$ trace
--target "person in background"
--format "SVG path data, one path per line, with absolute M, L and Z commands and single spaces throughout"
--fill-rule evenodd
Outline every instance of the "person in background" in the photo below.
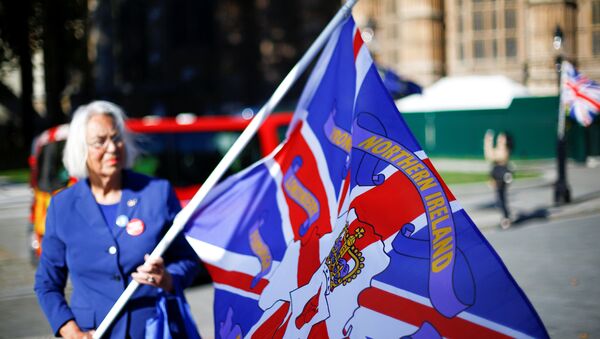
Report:
M 198 258 L 182 235 L 178 236 L 162 258 L 150 259 L 148 255 L 155 247 L 167 230 L 180 208 L 180 204 L 168 182 L 129 171 L 135 156 L 135 149 L 124 125 L 125 115 L 119 107 L 107 101 L 94 101 L 77 109 L 71 122 L 63 160 L 69 175 L 78 179 L 77 183 L 54 196 L 48 209 L 40 262 L 35 277 L 34 291 L 55 335 L 70 338 L 89 338 L 133 278 L 141 284 L 106 333 L 106 338 L 143 338 L 147 319 L 155 317 L 159 288 L 168 293 L 177 292 L 191 284 L 199 269 Z M 65 287 L 69 275 L 73 288 L 69 304 L 65 297 Z
M 484 137 L 484 155 L 486 160 L 492 163 L 492 168 L 490 174 L 492 181 L 492 185 L 495 187 L 497 204 L 501 211 L 502 215 L 500 226 L 504 229 L 510 228 L 511 221 L 507 198 L 507 191 L 508 185 L 513 181 L 513 175 L 509 165 L 510 158 L 513 147 L 513 138 L 506 132 L 499 132 L 496 138 L 496 144 L 494 147 L 494 131 L 488 130 Z

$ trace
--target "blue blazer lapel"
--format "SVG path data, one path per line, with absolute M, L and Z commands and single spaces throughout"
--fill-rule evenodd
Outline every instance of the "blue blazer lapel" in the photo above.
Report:
M 88 224 L 92 230 L 99 234 L 113 236 L 107 227 L 99 207 L 96 202 L 92 194 L 87 180 L 82 180 L 73 187 L 77 190 L 77 200 L 75 204 L 76 209 L 82 218 Z
M 117 214 L 117 218 L 121 218 L 125 217 L 127 222 L 128 222 L 133 218 L 138 207 L 140 203 L 141 197 L 135 189 L 135 183 L 132 179 L 129 171 L 123 171 L 122 181 L 122 188 L 121 199 L 118 208 Z M 126 228 L 126 222 L 123 226 L 122 222 L 121 225 L 117 225 L 119 229 L 115 234 L 115 238 L 119 238 Z

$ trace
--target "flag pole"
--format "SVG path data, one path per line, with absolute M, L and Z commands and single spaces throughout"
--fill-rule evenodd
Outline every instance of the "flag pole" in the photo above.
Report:
M 219 180 L 248 143 L 263 123 L 290 88 L 298 79 L 323 46 L 329 37 L 337 27 L 351 12 L 352 8 L 359 0 L 347 0 L 309 48 L 276 89 L 273 94 L 234 143 L 191 200 L 176 216 L 171 227 L 149 256 L 153 258 L 160 257 L 183 229 L 194 212 L 207 195 L 210 190 L 217 184 Z M 94 333 L 93 338 L 101 338 L 129 299 L 140 285 L 137 281 L 132 281 L 116 302 Z
M 559 103 L 557 129 L 557 179 L 554 185 L 554 202 L 556 206 L 565 203 L 570 203 L 571 199 L 569 186 L 567 180 L 566 168 L 567 156 L 565 128 L 565 105 L 563 101 L 563 92 L 565 79 L 564 76 L 564 65 L 565 61 L 561 52 L 563 37 L 562 29 L 557 25 L 555 30 L 553 44 L 558 53 L 555 60 L 558 82 L 558 93 Z
M 557 130 L 557 135 L 558 139 L 563 139 L 565 136 L 565 122 L 566 111 L 565 113 L 566 108 L 563 99 L 564 83 L 565 81 L 564 76 L 565 62 L 559 55 L 556 62 L 558 75 L 558 88 L 559 92 L 558 96 L 559 100 L 558 119 Z

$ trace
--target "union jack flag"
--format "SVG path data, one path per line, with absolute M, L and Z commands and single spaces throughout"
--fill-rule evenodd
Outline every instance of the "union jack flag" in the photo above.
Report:
M 215 337 L 222 338 L 328 338 L 468 337 L 473 338 L 508 337 L 547 337 L 546 331 L 536 312 L 494 251 L 450 192 L 402 118 L 379 76 L 378 72 L 351 16 L 333 34 L 308 80 L 283 144 L 269 156 L 217 186 L 195 213 L 185 231 L 188 240 L 208 267 L 215 289 Z
M 561 100 L 567 110 L 567 114 L 577 121 L 582 125 L 586 127 L 590 125 L 598 114 L 600 110 L 600 84 L 588 78 L 576 70 L 572 64 L 567 61 L 563 61 L 562 66 L 562 70 Z

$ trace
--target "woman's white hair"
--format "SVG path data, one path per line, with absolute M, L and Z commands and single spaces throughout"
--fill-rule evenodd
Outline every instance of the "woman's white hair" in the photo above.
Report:
M 137 150 L 132 137 L 127 131 L 125 127 L 125 122 L 126 116 L 122 109 L 117 105 L 107 101 L 94 101 L 88 104 L 78 107 L 74 113 L 69 128 L 68 136 L 65 147 L 63 157 L 63 163 L 70 176 L 80 179 L 85 178 L 89 175 L 86 163 L 88 154 L 88 149 L 86 141 L 86 131 L 87 124 L 91 117 L 97 115 L 107 115 L 112 117 L 118 132 L 122 135 L 125 145 L 126 156 L 125 157 L 125 168 L 131 168 L 137 154 Z

